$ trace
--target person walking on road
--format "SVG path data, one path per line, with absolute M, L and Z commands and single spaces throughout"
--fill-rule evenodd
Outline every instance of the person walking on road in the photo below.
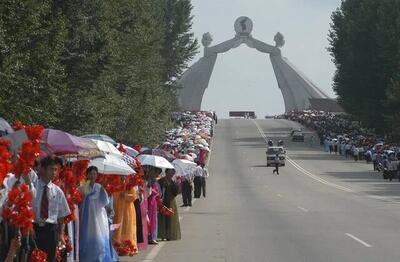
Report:
M 280 155 L 276 154 L 275 159 L 275 169 L 273 170 L 273 174 L 277 173 L 278 176 L 279 174 L 279 156 Z

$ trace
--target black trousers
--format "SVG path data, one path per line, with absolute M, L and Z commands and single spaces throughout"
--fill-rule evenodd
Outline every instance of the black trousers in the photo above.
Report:
M 55 262 L 55 254 L 58 242 L 58 225 L 54 224 L 47 224 L 44 226 L 39 226 L 38 224 L 34 224 L 35 237 L 35 241 L 38 249 L 42 250 L 47 253 L 47 261 L 50 262 Z
M 202 186 L 202 177 L 198 176 L 197 175 L 194 179 L 194 198 L 200 198 L 201 194 Z
M 183 203 L 185 206 L 192 205 L 192 189 L 191 184 L 187 181 L 186 180 L 182 182 L 182 193 Z
M 137 243 L 144 243 L 142 218 L 140 203 L 140 200 L 138 199 L 137 198 L 134 202 L 135 209 L 136 215 L 136 225 Z
M 279 173 L 279 164 L 275 164 L 275 170 L 274 168 L 273 173 L 275 173 L 275 171 L 278 175 Z
M 205 177 L 201 177 L 201 185 L 204 199 L 206 196 L 206 179 Z

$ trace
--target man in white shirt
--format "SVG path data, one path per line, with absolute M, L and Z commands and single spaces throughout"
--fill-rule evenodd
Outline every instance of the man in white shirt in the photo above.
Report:
M 202 185 L 203 169 L 199 164 L 195 169 L 194 172 L 194 181 L 193 179 L 194 187 L 194 198 L 200 198 L 201 194 Z
M 196 170 L 192 169 L 193 170 L 185 170 L 185 174 L 182 179 L 181 185 L 182 189 L 182 195 L 183 203 L 182 207 L 192 206 L 192 191 L 193 187 L 194 173 Z
M 202 166 L 203 168 L 202 184 L 202 192 L 204 199 L 206 196 L 206 180 L 209 176 L 208 168 L 204 166 Z
M 357 146 L 353 146 L 353 152 L 354 160 L 357 162 L 359 158 L 359 148 Z
M 41 167 L 39 173 L 39 178 L 36 184 L 36 195 L 33 200 L 33 210 L 35 214 L 34 226 L 35 240 L 37 247 L 47 253 L 49 262 L 55 262 L 55 252 L 59 241 L 65 244 L 63 237 L 64 229 L 64 218 L 71 213 L 67 201 L 63 192 L 58 186 L 52 183 L 52 182 L 61 162 L 55 157 L 49 156 L 41 160 Z

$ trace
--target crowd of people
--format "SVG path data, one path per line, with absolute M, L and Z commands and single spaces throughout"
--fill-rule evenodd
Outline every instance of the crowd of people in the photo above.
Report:
M 97 136 L 101 141 L 85 137 L 78 137 L 58 131 L 58 139 L 53 140 L 49 138 L 54 130 L 49 130 L 39 126 L 24 126 L 19 122 L 12 128 L 4 119 L 0 119 L 0 261 L 119 261 L 121 256 L 132 256 L 147 249 L 149 245 L 156 245 L 161 241 L 181 240 L 181 233 L 177 201 L 177 195 L 182 194 L 183 206 L 191 206 L 193 193 L 195 198 L 206 197 L 206 180 L 209 175 L 207 169 L 214 125 L 218 122 L 215 112 L 176 112 L 171 116 L 176 123 L 176 127 L 165 132 L 165 139 L 155 149 L 137 144 L 132 147 L 114 141 L 105 135 Z
M 347 159 L 350 158 L 356 161 L 364 160 L 368 163 L 372 163 L 374 170 L 382 173 L 383 178 L 391 181 L 395 178 L 400 179 L 400 145 L 393 143 L 386 143 L 384 139 L 370 130 L 363 129 L 358 122 L 352 121 L 345 115 L 341 114 L 336 114 L 327 112 L 306 110 L 307 111 L 291 112 L 284 116 L 290 120 L 295 121 L 300 123 L 306 127 L 315 131 L 320 139 L 320 144 L 323 145 L 325 151 L 337 155 L 341 155 Z

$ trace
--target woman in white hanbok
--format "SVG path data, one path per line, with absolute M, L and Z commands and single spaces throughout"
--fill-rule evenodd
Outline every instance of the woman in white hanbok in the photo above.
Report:
M 83 186 L 79 187 L 79 191 L 83 194 L 83 200 L 79 206 L 80 223 L 79 244 L 79 251 L 80 261 L 89 262 L 95 262 L 112 261 L 111 254 L 110 239 L 108 219 L 105 207 L 109 202 L 109 198 L 103 187 L 99 184 L 95 183 L 98 173 L 97 167 L 90 166 L 87 170 L 87 181 Z

